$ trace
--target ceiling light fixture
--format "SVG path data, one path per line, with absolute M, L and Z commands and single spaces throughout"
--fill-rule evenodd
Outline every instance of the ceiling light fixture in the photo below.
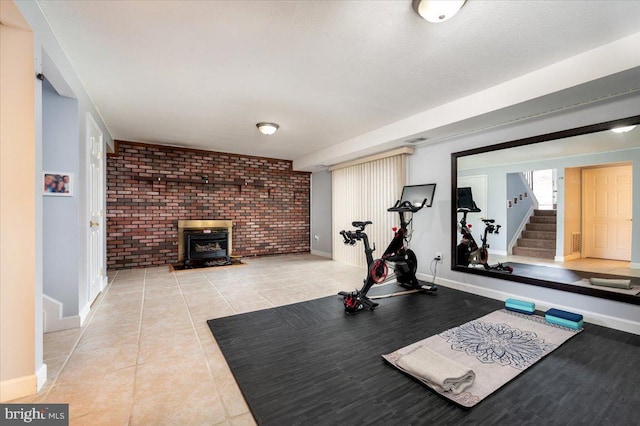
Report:
M 272 135 L 278 130 L 279 126 L 279 125 L 275 123 L 265 122 L 260 122 L 256 124 L 256 126 L 261 133 L 265 135 Z
M 636 127 L 635 125 L 631 125 L 631 126 L 620 127 L 611 129 L 611 131 L 615 132 L 616 133 L 624 133 L 628 132 L 632 130 Z
M 417 14 L 429 22 L 435 23 L 444 22 L 452 17 L 462 8 L 466 1 L 467 0 L 413 0 L 412 5 Z

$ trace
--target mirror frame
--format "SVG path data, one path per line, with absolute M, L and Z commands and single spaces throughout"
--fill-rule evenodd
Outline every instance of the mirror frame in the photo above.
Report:
M 600 289 L 583 287 L 503 273 L 476 268 L 472 268 L 456 265 L 456 249 L 458 237 L 457 204 L 457 159 L 466 156 L 528 145 L 608 130 L 615 127 L 635 125 L 640 125 L 640 115 L 620 119 L 546 134 L 545 134 L 452 153 L 451 158 L 451 216 L 452 220 L 451 237 L 451 250 L 450 254 L 451 264 L 451 270 L 479 275 L 559 290 L 628 303 L 640 305 L 640 295 L 632 296 Z

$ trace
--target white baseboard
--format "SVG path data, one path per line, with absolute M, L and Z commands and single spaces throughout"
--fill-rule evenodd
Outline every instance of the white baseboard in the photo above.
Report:
M 507 251 L 503 250 L 498 250 L 488 249 L 490 256 L 491 254 L 501 256 L 507 256 Z
M 311 252 L 311 254 L 323 257 L 330 258 L 331 260 L 332 256 L 332 253 L 322 251 L 314 250 L 313 249 L 309 252 Z
M 551 308 L 555 308 L 579 313 L 583 315 L 584 321 L 590 323 L 634 334 L 640 335 L 640 322 L 633 321 L 625 319 L 588 311 L 578 311 L 574 308 L 569 306 L 563 306 L 552 303 L 546 301 L 527 298 L 527 301 L 534 302 L 538 310 L 545 311 Z M 497 300 L 504 301 L 509 298 L 516 298 L 523 297 L 518 295 L 499 291 L 480 286 L 455 281 L 441 278 L 436 278 L 436 284 L 446 287 L 486 297 Z M 433 280 L 432 276 L 419 273 L 415 275 L 420 279 L 429 282 Z
M 101 292 L 107 287 L 109 282 L 108 280 L 108 276 L 104 275 L 103 278 L 102 283 L 100 289 Z
M 80 316 L 79 314 L 80 320 L 80 325 L 83 325 L 86 319 L 90 312 L 91 304 L 87 302 L 80 312 Z
M 38 393 L 40 391 L 47 380 L 47 376 L 48 368 L 46 363 L 43 363 L 41 367 L 36 371 L 37 385 L 37 389 Z
M 37 392 L 37 379 L 35 374 L 31 374 L 29 375 L 7 380 L 0 381 L 0 402 L 4 402 L 36 394 Z
M 517 297 L 517 296 L 504 293 L 482 287 L 476 286 L 455 281 L 436 277 L 435 282 L 438 285 L 442 285 L 446 287 L 494 299 L 503 301 L 509 298 Z M 421 280 L 428 282 L 433 282 L 433 276 L 425 274 L 417 273 L 416 276 Z
M 44 327 L 44 333 L 81 327 L 81 320 L 80 316 L 63 317 L 63 307 L 62 303 L 46 295 L 43 295 Z
M 637 263 L 633 262 L 635 263 L 630 263 L 630 268 L 633 269 L 640 269 L 640 263 Z

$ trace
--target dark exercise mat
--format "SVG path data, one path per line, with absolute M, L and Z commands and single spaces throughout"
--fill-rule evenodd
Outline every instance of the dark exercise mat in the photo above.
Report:
M 640 357 L 640 336 L 587 324 L 583 333 L 561 347 L 470 410 L 461 409 L 385 363 L 381 356 L 414 342 L 482 316 L 503 306 L 503 302 L 451 289 L 440 287 L 437 294 L 418 294 L 382 299 L 379 308 L 354 315 L 344 314 L 341 297 L 336 296 L 212 320 L 208 323 L 257 422 L 262 425 L 355 424 L 407 425 L 414 424 L 553 424 L 631 424 L 636 420 L 640 397 L 636 387 L 640 380 L 640 370 L 631 368 Z

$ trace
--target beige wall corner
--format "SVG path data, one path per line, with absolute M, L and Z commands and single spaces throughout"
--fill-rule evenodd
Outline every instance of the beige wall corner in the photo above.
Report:
M 31 395 L 37 393 L 37 378 L 35 374 L 8 380 L 0 381 L 0 402 L 5 402 Z
M 35 265 L 36 229 L 35 202 L 36 198 L 35 141 L 35 90 L 34 37 L 13 1 L 0 1 L 0 8 L 0 328 L 0 402 L 36 393 L 37 383 L 35 368 Z

